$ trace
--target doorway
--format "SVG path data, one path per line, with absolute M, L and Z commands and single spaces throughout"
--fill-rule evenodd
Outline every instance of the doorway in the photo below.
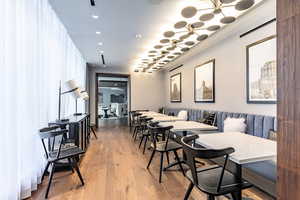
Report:
M 96 118 L 95 120 L 98 128 L 100 124 L 101 126 L 105 126 L 105 124 L 124 123 L 128 123 L 128 114 L 130 110 L 130 75 L 118 74 L 97 73 L 96 76 L 96 109 L 95 107 L 96 113 Z

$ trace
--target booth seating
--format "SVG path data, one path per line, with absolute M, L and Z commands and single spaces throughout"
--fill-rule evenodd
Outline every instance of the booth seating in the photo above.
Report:
M 208 112 L 211 113 L 216 113 L 217 117 L 214 126 L 217 126 L 219 131 L 223 133 L 224 121 L 227 117 L 240 118 L 245 118 L 246 128 L 246 133 L 251 135 L 264 138 L 268 138 L 269 132 L 272 130 L 277 131 L 277 122 L 275 117 L 270 116 L 258 115 L 243 113 L 236 113 L 217 111 L 205 110 L 197 109 L 175 108 L 164 108 L 167 114 L 170 113 L 174 113 L 176 116 L 180 110 L 186 110 L 188 113 L 188 120 L 193 121 L 197 121 L 203 118 L 204 114 Z M 271 195 L 276 197 L 276 186 L 277 170 L 277 166 L 276 159 L 272 159 L 274 160 L 265 161 L 244 165 L 245 170 L 243 170 L 243 174 L 244 178 Z

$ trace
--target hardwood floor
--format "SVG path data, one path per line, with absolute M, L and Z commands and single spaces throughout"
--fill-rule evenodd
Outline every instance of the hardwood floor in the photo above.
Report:
M 138 149 L 138 142 L 134 143 L 129 132 L 129 128 L 121 122 L 112 120 L 101 123 L 97 133 L 98 139 L 96 140 L 93 136 L 89 147 L 80 165 L 80 169 L 85 182 L 85 186 L 81 187 L 79 178 L 75 173 L 65 172 L 55 173 L 53 183 L 49 195 L 49 199 L 58 200 L 158 200 L 182 200 L 189 183 L 189 181 L 178 171 L 170 171 L 163 173 L 162 183 L 158 184 L 159 162 L 158 156 L 156 156 L 148 171 L 146 168 L 150 155 L 149 151 L 143 155 L 140 149 Z M 243 192 L 243 196 L 250 197 L 255 200 L 268 200 L 272 198 L 264 194 L 260 191 L 253 188 Z M 40 200 L 44 198 L 47 182 L 47 177 L 30 199 L 35 200 Z M 189 200 L 206 200 L 206 196 L 195 188 Z M 226 200 L 226 197 L 221 197 L 217 200 Z

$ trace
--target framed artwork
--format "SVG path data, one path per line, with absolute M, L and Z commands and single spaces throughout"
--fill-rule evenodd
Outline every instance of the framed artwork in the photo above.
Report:
M 194 72 L 194 100 L 197 104 L 197 102 L 202 103 L 214 103 L 215 101 L 215 59 L 209 61 L 195 67 Z
M 247 103 L 252 104 L 276 104 L 277 96 L 276 89 L 277 91 L 276 82 L 277 77 L 276 74 L 276 36 L 271 36 L 264 39 L 251 44 L 246 47 L 247 59 Z
M 170 79 L 170 94 L 171 102 L 181 102 L 181 73 L 177 73 L 177 74 L 171 76 Z

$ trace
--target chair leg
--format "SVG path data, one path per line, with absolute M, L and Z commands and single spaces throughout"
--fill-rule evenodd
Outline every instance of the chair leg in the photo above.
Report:
M 134 143 L 136 141 L 138 134 L 141 130 L 142 129 L 138 128 L 134 138 Z
M 207 198 L 207 200 L 215 200 L 215 197 L 212 195 L 208 195 Z
M 145 136 L 143 135 L 141 138 L 139 146 L 139 150 L 141 146 Z
M 191 181 L 189 185 L 189 186 L 185 194 L 184 199 L 184 200 L 188 200 L 189 197 L 192 190 L 194 186 L 194 185 Z
M 68 158 L 68 162 L 71 168 L 72 172 L 73 174 L 74 172 L 73 165 L 71 160 L 72 159 Z
M 137 127 L 138 126 L 135 126 L 134 129 L 132 136 L 133 139 L 135 134 L 136 133 Z
M 231 195 L 233 200 L 237 200 L 238 199 L 237 194 L 233 192 L 232 194 L 231 192 Z
M 51 163 L 52 167 L 51 168 L 49 179 L 48 185 L 46 191 L 45 197 L 47 200 L 48 196 L 48 195 L 52 181 L 53 176 L 55 169 L 55 163 Z
M 147 147 L 148 136 L 146 136 L 143 149 L 143 155 L 145 153 L 146 145 Z
M 77 164 L 77 162 L 74 158 L 73 160 L 73 165 L 79 177 L 83 187 L 84 185 L 84 181 L 80 172 L 79 168 Z
M 175 157 L 179 164 L 179 166 L 183 174 L 184 177 L 185 175 L 185 173 L 183 167 L 181 163 L 178 155 L 176 151 L 174 151 L 174 153 Z
M 148 169 L 151 163 L 153 158 L 156 151 L 154 149 L 151 155 L 150 159 L 148 163 L 147 168 Z
M 167 162 L 169 166 L 170 163 L 169 156 L 169 152 L 166 152 Z
M 47 162 L 47 163 L 42 175 L 41 181 L 43 181 L 43 180 L 48 169 L 50 164 L 50 162 Z
M 160 165 L 160 170 L 159 179 L 159 183 L 161 183 L 162 174 L 163 168 L 163 157 L 164 153 L 161 152 Z
M 93 133 L 93 134 L 97 140 L 97 136 L 93 127 L 90 127 Z

